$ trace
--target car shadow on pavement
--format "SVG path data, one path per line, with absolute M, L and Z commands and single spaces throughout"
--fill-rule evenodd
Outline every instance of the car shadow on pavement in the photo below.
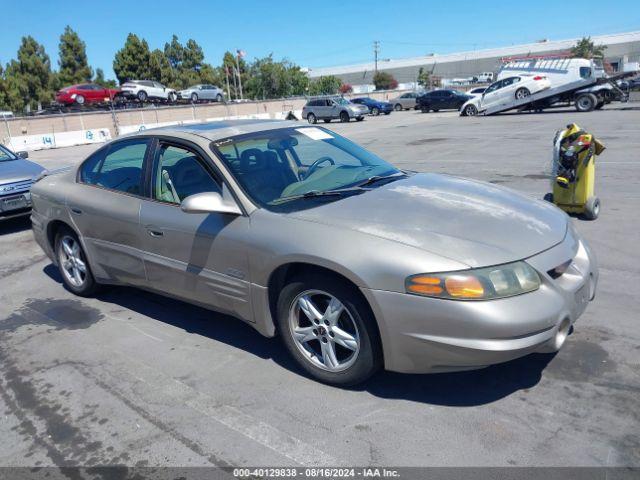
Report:
M 525 357 L 505 363 L 474 371 L 432 374 L 403 374 L 383 371 L 361 385 L 348 389 L 354 391 L 365 391 L 380 398 L 391 399 L 400 399 L 429 404 L 465 407 L 491 403 L 521 390 L 525 391 L 539 383 L 543 371 L 556 354 L 531 354 Z M 231 316 L 218 313 L 187 303 L 135 288 L 123 287 L 107 287 L 95 297 L 100 301 L 120 307 L 183 330 L 188 333 L 205 337 L 217 342 L 221 342 L 263 359 L 271 359 L 280 366 L 300 376 L 307 376 L 294 362 L 278 338 L 266 338 L 244 322 Z M 44 273 L 57 282 L 63 282 L 55 265 L 50 264 L 44 268 Z M 317 388 L 330 388 L 319 384 Z
M 0 236 L 21 232 L 27 230 L 31 228 L 31 223 L 30 218 L 27 214 L 26 216 L 17 217 L 6 220 L 0 221 Z

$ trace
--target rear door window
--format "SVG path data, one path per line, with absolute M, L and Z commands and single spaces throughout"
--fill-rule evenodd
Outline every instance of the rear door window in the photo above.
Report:
M 83 164 L 80 171 L 80 179 L 83 183 L 138 196 L 143 196 L 143 166 L 149 143 L 149 139 L 134 139 L 114 143 L 107 150 L 98 152 Z

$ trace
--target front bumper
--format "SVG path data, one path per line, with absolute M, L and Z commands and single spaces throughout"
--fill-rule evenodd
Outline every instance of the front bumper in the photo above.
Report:
M 587 244 L 569 232 L 563 243 L 526 260 L 541 274 L 542 286 L 534 292 L 497 300 L 485 301 L 454 301 L 380 290 L 362 289 L 376 315 L 382 338 L 386 369 L 399 372 L 418 373 L 456 371 L 476 369 L 518 358 L 533 352 L 548 352 L 560 348 L 571 325 L 578 319 L 595 295 L 598 276 L 596 259 Z M 554 280 L 547 272 L 571 258 L 573 263 L 564 274 Z

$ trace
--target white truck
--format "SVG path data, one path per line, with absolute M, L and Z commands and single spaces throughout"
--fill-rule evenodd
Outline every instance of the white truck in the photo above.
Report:
M 534 110 L 539 111 L 554 106 L 574 104 L 577 111 L 584 112 L 598 109 L 615 98 L 627 99 L 626 94 L 619 89 L 614 80 L 627 76 L 629 72 L 622 73 L 611 77 L 606 74 L 600 62 L 588 59 L 559 57 L 532 57 L 506 61 L 500 70 L 494 83 L 500 82 L 504 79 L 520 75 L 542 75 L 549 79 L 551 84 L 550 88 L 520 99 L 510 97 L 501 103 L 489 105 L 483 108 L 482 99 L 469 100 L 474 103 L 475 108 L 466 108 L 467 104 L 463 105 L 460 111 L 462 116 L 477 114 L 489 115 L 515 109 L 522 110 Z

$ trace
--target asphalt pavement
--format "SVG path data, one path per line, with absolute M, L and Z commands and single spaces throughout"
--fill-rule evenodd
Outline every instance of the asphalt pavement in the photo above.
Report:
M 77 298 L 63 288 L 59 274 L 32 239 L 28 219 L 11 220 L 0 225 L 0 466 L 104 465 L 141 466 L 309 466 L 313 465 L 450 466 L 640 466 L 640 312 L 637 289 L 640 279 L 640 110 L 607 109 L 584 114 L 569 110 L 537 114 L 505 114 L 493 117 L 459 118 L 455 112 L 423 113 L 408 111 L 346 124 L 332 123 L 327 127 L 356 141 L 400 167 L 427 172 L 443 172 L 493 182 L 541 199 L 548 190 L 553 133 L 573 121 L 602 140 L 607 148 L 597 162 L 596 190 L 602 201 L 601 217 L 597 221 L 572 220 L 596 251 L 601 269 L 598 295 L 576 325 L 564 348 L 556 355 L 537 354 L 474 372 L 430 375 L 407 375 L 384 372 L 355 389 L 330 388 L 305 377 L 289 358 L 279 340 L 264 338 L 241 321 L 140 290 L 111 287 L 95 298 Z M 49 169 L 79 163 L 96 145 L 35 152 L 30 156 Z

